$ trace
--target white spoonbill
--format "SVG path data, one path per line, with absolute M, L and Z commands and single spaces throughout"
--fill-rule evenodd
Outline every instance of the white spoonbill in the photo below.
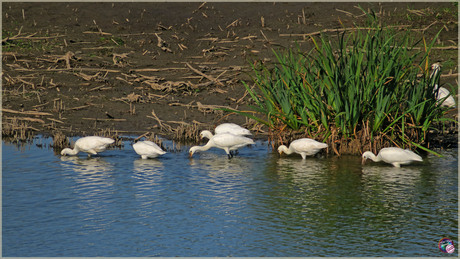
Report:
M 241 131 L 236 130 L 235 132 L 239 132 L 241 134 L 237 134 L 229 132 L 222 132 L 222 127 L 218 134 L 217 132 L 216 135 L 220 134 L 227 133 L 235 135 L 239 135 L 241 136 L 248 133 L 251 134 L 247 129 L 242 128 L 239 126 L 235 124 L 232 125 L 235 125 L 240 128 L 244 130 L 239 130 Z M 200 134 L 201 139 L 205 138 L 210 139 L 214 136 L 211 131 L 205 130 L 203 131 L 201 131 Z M 232 156 L 239 153 L 237 149 L 240 147 L 235 147 L 230 149 L 230 155 Z M 222 124 L 217 127 L 223 125 L 225 124 Z M 228 123 L 226 124 L 230 124 L 232 123 Z M 234 151 L 236 152 L 233 152 Z
M 443 87 L 439 87 L 436 83 L 433 89 L 433 93 L 435 93 L 436 98 L 438 102 L 444 99 L 440 105 L 442 106 L 449 107 L 456 107 L 455 99 L 453 97 L 450 92 L 450 91 Z M 433 71 L 430 76 L 431 79 L 436 77 L 439 72 L 440 72 L 441 68 L 441 67 L 440 63 L 433 63 L 431 67 Z
M 250 131 L 249 130 L 238 125 L 234 123 L 224 123 L 219 125 L 214 129 L 215 134 L 228 133 L 230 133 L 236 135 L 241 135 L 243 136 L 248 135 L 252 135 Z
M 213 147 L 219 148 L 224 150 L 230 159 L 234 156 L 230 151 L 236 150 L 247 145 L 256 144 L 252 139 L 245 137 L 228 133 L 220 133 L 222 134 L 217 134 L 211 137 L 206 145 L 202 146 L 194 146 L 190 148 L 189 152 L 189 156 L 192 157 L 195 152 L 205 151 Z
M 387 163 L 391 164 L 395 167 L 400 167 L 400 165 L 404 165 L 409 164 L 415 161 L 423 162 L 421 157 L 412 151 L 408 149 L 403 149 L 395 147 L 382 148 L 376 157 L 371 151 L 367 151 L 363 153 L 362 158 L 362 163 L 364 164 L 366 159 L 370 159 L 376 162 L 383 161 Z
M 142 159 L 155 158 L 168 152 L 161 149 L 158 145 L 151 141 L 139 141 L 132 145 L 135 152 L 139 155 L 140 155 Z
M 288 155 L 293 153 L 297 153 L 301 155 L 302 159 L 306 159 L 306 156 L 310 156 L 314 155 L 320 151 L 320 150 L 328 147 L 328 145 L 324 143 L 319 142 L 315 140 L 307 138 L 303 138 L 295 140 L 289 145 L 289 149 L 286 145 L 282 145 L 278 147 L 278 151 L 280 155 L 284 152 Z
M 110 138 L 95 136 L 87 136 L 89 137 L 84 137 L 79 139 L 75 142 L 74 149 L 69 148 L 65 148 L 61 151 L 61 155 L 63 156 L 68 155 L 76 155 L 80 152 L 84 152 L 88 153 L 89 158 L 91 154 L 95 155 L 99 152 L 103 152 L 107 147 L 109 145 L 115 142 L 115 140 Z

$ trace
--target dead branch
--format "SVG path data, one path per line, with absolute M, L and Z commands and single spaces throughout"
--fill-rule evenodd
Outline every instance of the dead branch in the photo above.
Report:
M 81 106 L 70 108 L 67 109 L 69 110 L 79 110 L 87 108 L 91 106 L 92 106 L 92 104 L 88 104 L 88 105 Z
M 172 53 L 173 51 L 169 48 L 168 48 L 166 43 L 162 38 L 157 35 L 159 34 L 155 34 L 156 38 L 157 36 L 158 41 L 157 46 L 163 50 L 163 51 Z
M 329 32 L 341 32 L 345 31 L 364 30 L 375 30 L 375 28 L 365 27 L 354 27 L 352 28 L 346 28 L 330 29 L 326 29 L 319 31 L 310 33 L 296 34 L 279 34 L 280 37 L 303 37 L 305 38 L 311 36 L 318 35 L 322 33 Z M 389 27 L 396 27 L 400 29 L 407 27 L 409 27 L 412 25 L 397 25 L 393 26 L 386 26 Z
M 165 123 L 163 124 L 161 120 L 159 118 L 155 113 L 153 109 L 151 115 L 153 116 L 148 116 L 147 114 L 147 117 L 152 118 L 156 120 L 157 120 L 158 124 L 159 124 L 161 129 L 166 129 L 166 130 L 171 132 L 173 131 L 171 126 Z
M 42 37 L 32 37 L 38 33 L 34 33 L 27 36 L 20 36 L 19 37 L 20 33 L 16 35 L 11 37 L 7 37 L 3 39 L 2 38 L 2 43 L 4 42 L 18 40 L 44 40 L 56 38 L 63 37 L 67 36 L 65 35 L 61 35 Z
M 185 63 L 192 71 L 208 79 L 209 80 L 214 82 L 221 86 L 224 86 L 224 84 L 220 82 L 220 81 L 213 77 L 209 75 L 207 75 L 198 70 L 194 68 L 187 62 L 188 63 Z
M 151 68 L 145 68 L 143 69 L 131 69 L 130 72 L 157 72 L 161 71 L 176 70 L 184 70 L 188 68 L 161 68 L 157 69 Z
M 82 118 L 80 119 L 86 120 L 101 121 L 126 121 L 126 119 L 109 119 L 93 118 Z
M 2 108 L 2 112 L 5 112 L 17 114 L 31 115 L 36 116 L 51 116 L 54 114 L 44 112 L 30 111 L 26 111 L 20 112 L 22 111 L 17 111 L 5 108 Z
M 46 118 L 49 120 L 59 123 L 63 124 L 65 123 L 61 121 L 56 119 L 50 118 Z
M 26 121 L 36 122 L 44 124 L 45 122 L 41 119 L 36 118 L 24 117 L 13 117 L 15 118 L 14 119 Z M 14 118 L 9 117 L 4 117 L 7 119 L 8 119 L 12 120 Z

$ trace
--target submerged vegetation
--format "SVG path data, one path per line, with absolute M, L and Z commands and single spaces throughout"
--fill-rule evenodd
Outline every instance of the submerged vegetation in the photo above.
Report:
M 368 27 L 344 32 L 338 35 L 337 40 L 331 40 L 329 36 L 322 34 L 317 38 L 311 37 L 314 47 L 310 52 L 302 52 L 299 48 L 295 50 L 274 50 L 277 62 L 272 68 L 260 63 L 252 64 L 253 78 L 256 87 L 252 88 L 244 82 L 246 88 L 255 104 L 254 111 L 233 111 L 254 119 L 268 126 L 271 130 L 270 140 L 279 144 L 290 140 L 295 134 L 313 138 L 327 143 L 337 155 L 344 153 L 356 154 L 368 150 L 376 151 L 385 146 L 398 146 L 404 148 L 419 148 L 431 152 L 426 148 L 428 141 L 427 134 L 434 122 L 442 121 L 445 108 L 438 106 L 433 91 L 435 84 L 439 84 L 439 75 L 431 77 L 429 54 L 440 32 L 429 43 L 423 38 L 415 41 L 408 31 L 401 32 L 380 24 L 375 15 L 368 12 Z

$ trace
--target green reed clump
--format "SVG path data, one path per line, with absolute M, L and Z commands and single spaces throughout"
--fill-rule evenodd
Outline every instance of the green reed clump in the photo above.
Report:
M 422 149 L 426 139 L 426 134 L 432 123 L 442 117 L 443 109 L 437 105 L 433 93 L 434 84 L 439 83 L 439 76 L 430 77 L 428 54 L 439 34 L 428 44 L 424 39 L 415 41 L 409 32 L 398 32 L 380 25 L 374 15 L 369 14 L 369 27 L 340 34 L 334 42 L 324 33 L 317 38 L 311 37 L 314 47 L 310 52 L 305 53 L 300 50 L 273 51 L 278 62 L 270 68 L 262 64 L 252 64 L 253 79 L 257 88 L 253 90 L 243 82 L 256 105 L 253 107 L 258 116 L 250 112 L 238 112 L 244 115 L 255 119 L 267 125 L 279 134 L 285 127 L 297 131 L 302 130 L 308 136 L 317 138 L 335 145 L 338 139 L 344 142 L 352 140 L 359 140 L 359 148 L 353 147 L 352 153 L 362 152 L 363 147 L 377 148 L 374 142 L 379 141 L 379 147 L 392 144 L 403 147 L 414 145 Z M 425 51 L 413 48 L 421 43 Z

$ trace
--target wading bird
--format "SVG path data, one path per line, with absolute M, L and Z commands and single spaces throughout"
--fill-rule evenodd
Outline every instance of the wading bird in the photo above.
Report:
M 256 144 L 252 139 L 242 136 L 232 134 L 228 133 L 222 133 L 214 135 L 210 138 L 206 145 L 202 146 L 194 146 L 190 148 L 189 152 L 189 156 L 192 157 L 195 152 L 205 151 L 213 147 L 219 148 L 225 150 L 225 151 L 229 158 L 233 158 L 233 154 L 229 151 L 234 151 L 238 149 L 247 145 Z
M 63 156 L 68 155 L 76 155 L 80 152 L 84 152 L 88 153 L 88 156 L 95 155 L 100 152 L 102 152 L 106 150 L 107 146 L 115 142 L 115 140 L 110 138 L 95 136 L 87 136 L 89 137 L 84 137 L 77 140 L 75 143 L 74 149 L 68 148 L 66 148 L 61 151 L 61 155 Z
M 300 154 L 302 157 L 302 159 L 306 159 L 306 156 L 310 156 L 314 155 L 320 151 L 320 150 L 328 147 L 328 145 L 324 143 L 319 142 L 315 140 L 307 138 L 301 138 L 303 139 L 298 139 L 293 141 L 289 146 L 289 149 L 286 145 L 282 145 L 278 147 L 278 151 L 280 155 L 284 152 L 288 155 L 294 153 Z
M 219 125 L 214 129 L 215 134 L 230 133 L 236 135 L 241 135 L 243 136 L 248 135 L 252 135 L 250 131 L 249 130 L 238 125 L 234 123 L 224 123 Z
M 433 89 L 433 93 L 435 93 L 435 96 L 438 101 L 438 104 L 442 99 L 446 99 L 439 105 L 443 106 L 448 107 L 456 107 L 456 105 L 455 100 L 451 94 L 447 89 L 443 87 L 439 87 L 436 83 Z M 436 63 L 432 64 L 431 69 L 433 70 L 430 76 L 430 79 L 436 78 L 437 74 L 441 71 L 441 67 L 440 63 Z
M 399 167 L 403 165 L 409 164 L 415 161 L 421 162 L 424 160 L 420 156 L 416 154 L 412 151 L 408 149 L 403 149 L 395 147 L 382 148 L 376 157 L 371 151 L 367 151 L 363 153 L 362 158 L 362 164 L 365 164 L 366 159 L 370 159 L 376 162 L 383 161 L 387 163 L 391 164 L 395 167 Z
M 139 141 L 135 143 L 132 145 L 134 150 L 137 154 L 141 156 L 142 159 L 155 158 L 168 152 L 161 149 L 158 145 L 151 141 L 145 141 Z

